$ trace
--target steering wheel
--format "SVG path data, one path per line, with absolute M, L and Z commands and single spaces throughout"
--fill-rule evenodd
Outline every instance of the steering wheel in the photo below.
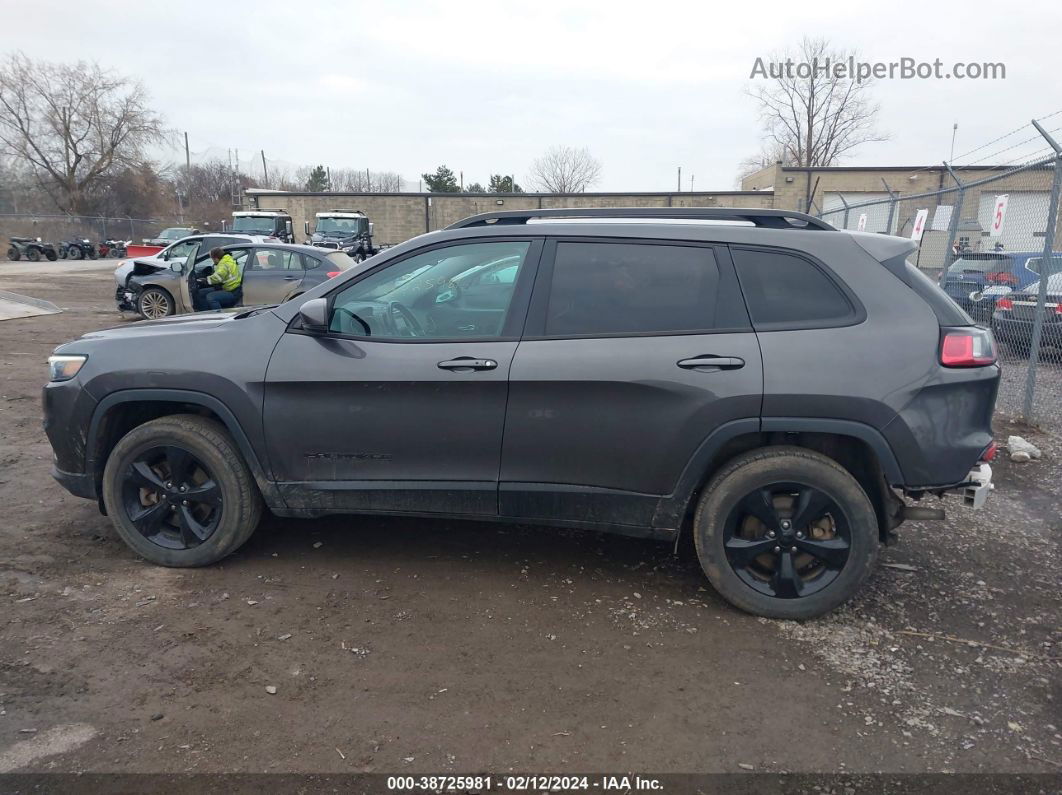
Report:
M 418 337 L 424 337 L 424 332 L 419 322 L 410 310 L 404 305 L 399 302 L 390 302 L 388 311 L 392 326 L 396 332 L 401 336 Z M 396 320 L 400 317 L 404 325 L 406 333 L 404 335 Z
M 344 307 L 335 307 L 334 310 L 338 315 L 344 316 L 350 319 L 342 325 L 352 326 L 354 322 L 360 325 L 364 330 L 364 336 L 371 336 L 371 330 L 367 322 L 357 315 Z

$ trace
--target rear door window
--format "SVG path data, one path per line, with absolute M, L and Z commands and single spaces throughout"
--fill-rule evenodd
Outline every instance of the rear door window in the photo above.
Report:
M 810 328 L 846 325 L 858 321 L 856 306 L 836 282 L 818 266 L 804 257 L 776 250 L 733 248 L 732 253 L 753 325 L 756 329 L 787 328 Z
M 721 327 L 747 327 L 748 321 L 743 309 L 735 316 L 732 306 L 722 299 L 720 271 L 712 248 L 705 247 L 634 243 L 557 242 L 543 330 L 546 337 L 600 336 L 664 333 L 693 333 L 711 331 Z

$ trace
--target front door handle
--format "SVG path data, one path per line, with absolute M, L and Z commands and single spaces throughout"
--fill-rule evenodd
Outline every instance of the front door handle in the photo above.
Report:
M 458 372 L 466 372 L 482 370 L 491 370 L 497 368 L 498 364 L 495 360 L 470 357 L 458 357 L 454 359 L 439 362 L 437 366 L 442 369 Z
M 745 361 L 738 357 L 730 357 L 706 355 L 679 360 L 677 364 L 680 368 L 695 370 L 703 372 L 709 372 L 726 369 L 738 369 L 744 367 Z
M 284 279 L 286 281 L 300 281 L 302 277 L 292 276 L 285 276 Z

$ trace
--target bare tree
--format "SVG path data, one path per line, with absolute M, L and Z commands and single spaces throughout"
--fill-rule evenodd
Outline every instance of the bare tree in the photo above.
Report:
M 770 55 L 768 65 L 758 58 L 751 76 L 762 81 L 748 92 L 760 105 L 765 151 L 788 165 L 808 167 L 831 166 L 853 149 L 863 143 L 886 140 L 886 136 L 874 130 L 879 107 L 870 98 L 869 91 L 874 81 L 868 77 L 859 82 L 854 75 L 839 72 L 836 67 L 845 66 L 848 59 L 858 60 L 858 54 L 832 49 L 828 40 L 804 38 L 796 51 Z
M 376 172 L 366 169 L 355 169 L 340 168 L 332 170 L 332 177 L 335 190 L 343 192 L 362 193 L 375 193 L 398 192 L 400 188 L 401 179 L 399 174 L 392 172 Z
M 531 185 L 537 191 L 560 193 L 572 193 L 581 192 L 598 181 L 603 165 L 592 156 L 586 147 L 579 148 L 564 146 L 553 146 L 543 155 L 532 162 L 529 172 Z
M 60 209 L 77 213 L 87 192 L 103 178 L 120 169 L 140 167 L 146 160 L 145 148 L 163 139 L 165 132 L 161 118 L 147 106 L 147 96 L 142 84 L 90 63 L 60 64 L 32 60 L 22 53 L 11 54 L 0 66 L 0 150 L 28 162 L 39 185 L 49 193 Z

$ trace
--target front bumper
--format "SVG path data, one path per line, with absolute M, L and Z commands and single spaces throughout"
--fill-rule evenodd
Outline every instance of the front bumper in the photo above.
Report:
M 981 462 L 976 466 L 970 472 L 962 492 L 962 496 L 964 505 L 977 509 L 981 508 L 994 488 L 992 481 L 992 467 L 986 462 Z
M 135 290 L 129 287 L 120 286 L 116 289 L 115 298 L 119 311 L 129 311 L 133 312 L 137 311 L 136 302 L 137 298 L 137 294 Z

